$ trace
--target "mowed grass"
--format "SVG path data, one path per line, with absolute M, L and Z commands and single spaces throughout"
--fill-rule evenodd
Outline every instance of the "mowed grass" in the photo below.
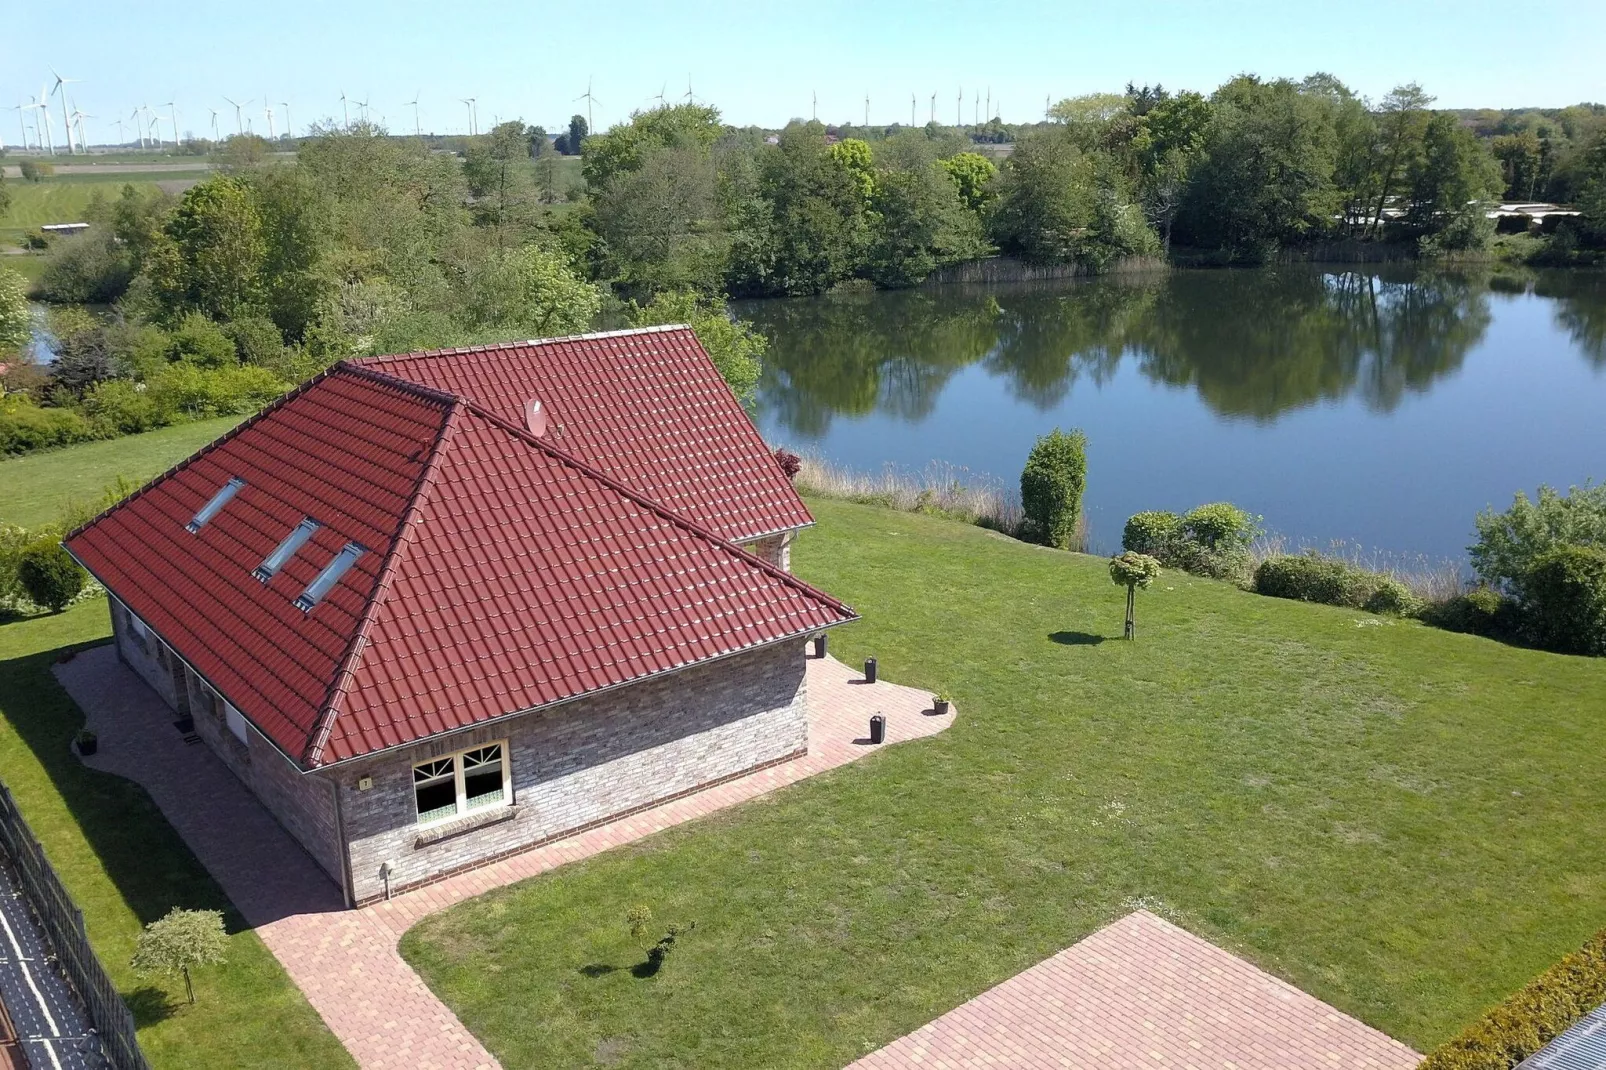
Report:
M 0 460 L 0 522 L 34 528 L 55 521 L 69 502 L 96 500 L 106 487 L 121 477 L 141 484 L 230 430 L 242 417 L 226 417 L 177 425 L 155 431 Z
M 429 984 L 508 1067 L 841 1067 L 1143 905 L 1422 1050 L 1435 1045 L 1606 923 L 1606 785 L 1593 758 L 1606 748 L 1606 661 L 1548 655 L 1349 611 L 1261 597 L 1171 572 L 1138 598 L 1138 642 L 1120 641 L 1123 601 L 1102 560 L 1028 547 L 978 529 L 928 517 L 822 500 L 794 558 L 799 573 L 857 606 L 865 621 L 833 633 L 833 650 L 850 663 L 874 653 L 885 679 L 952 691 L 961 713 L 955 726 L 725 813 L 460 905 L 413 928 L 401 947 Z M 657 977 L 635 977 L 644 949 L 626 935 L 625 912 L 637 902 L 651 906 L 656 931 L 695 922 Z
M 0 624 L 0 774 L 85 917 L 90 940 L 137 1017 L 140 1044 L 156 1068 L 281 1067 L 348 1067 L 355 1065 L 256 935 L 244 927 L 225 897 L 140 787 L 123 778 L 86 769 L 69 749 L 70 740 L 84 719 L 49 671 L 62 653 L 109 637 L 108 605 L 99 597 L 60 614 Z M 224 910 L 230 932 L 226 963 L 195 970 L 196 1005 L 185 1004 L 183 980 L 140 977 L 128 966 L 139 930 L 175 906 Z
M 11 245 L 24 234 L 46 224 L 83 222 L 85 212 L 97 192 L 108 200 L 119 196 L 124 185 L 131 184 L 144 193 L 156 188 L 154 178 L 150 174 L 53 176 L 36 183 L 7 179 L 6 188 L 12 197 L 8 211 L 0 214 L 0 239 Z M 154 176 L 192 179 L 204 176 L 192 173 Z

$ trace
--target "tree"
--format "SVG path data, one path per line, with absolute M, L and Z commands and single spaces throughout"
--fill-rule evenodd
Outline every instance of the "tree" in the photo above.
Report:
M 1126 586 L 1126 613 L 1123 637 L 1128 640 L 1135 640 L 1135 593 L 1137 589 L 1149 587 L 1161 572 L 1160 562 L 1151 556 L 1131 551 L 1112 557 L 1109 563 L 1109 570 L 1112 581 L 1116 586 Z
M 0 267 L 0 356 L 8 356 L 21 350 L 31 340 L 32 322 L 31 312 L 28 302 L 28 285 L 23 276 L 7 268 Z
M 471 299 L 473 316 L 479 326 L 518 331 L 525 337 L 551 337 L 587 331 L 601 306 L 601 296 L 596 287 L 577 276 L 556 254 L 533 243 L 490 260 Z
M 9 210 L 12 197 L 11 193 L 6 183 L 5 177 L 3 173 L 3 169 L 0 169 L 0 216 L 5 215 Z
M 1530 500 L 1524 492 L 1517 492 L 1513 505 L 1502 514 L 1487 508 L 1476 517 L 1475 525 L 1479 539 L 1469 550 L 1472 565 L 1483 585 L 1514 594 L 1539 559 L 1562 546 L 1586 546 L 1606 550 L 1606 485 L 1587 484 L 1573 487 L 1564 496 L 1545 484 L 1539 487 L 1537 500 Z
M 175 907 L 164 917 L 148 924 L 139 935 L 131 964 L 136 972 L 149 975 L 183 975 L 189 1003 L 196 1002 L 190 970 L 195 967 L 224 962 L 228 941 L 221 912 L 213 910 L 186 910 Z
M 827 151 L 832 162 L 846 173 L 861 196 L 867 200 L 873 195 L 875 188 L 875 170 L 872 150 L 867 142 L 856 138 L 846 138 L 830 146 Z
M 1160 250 L 1158 241 L 1128 198 L 1126 186 L 1112 158 L 1105 154 L 1083 152 L 1063 130 L 1053 129 L 1022 139 L 1000 173 L 999 197 L 990 214 L 991 237 L 1006 251 L 1034 263 L 1079 262 L 1096 271 L 1122 256 L 1154 254 Z
M 875 178 L 868 219 L 871 235 L 866 254 L 865 273 L 882 286 L 906 286 L 918 283 L 939 266 L 982 256 L 988 249 L 978 216 L 964 207 L 958 188 L 941 166 L 932 161 L 910 170 L 881 171 Z
M 769 342 L 764 335 L 731 316 L 724 301 L 689 291 L 656 294 L 648 305 L 631 305 L 630 324 L 637 327 L 671 324 L 689 324 L 722 376 L 738 398 L 745 403 L 750 401 L 762 370 L 762 361 Z
M 1409 203 L 1406 219 L 1434 240 L 1433 248 L 1440 250 L 1482 248 L 1493 237 L 1493 222 L 1485 218 L 1484 203 L 1498 191 L 1501 181 L 1499 167 L 1488 150 L 1461 126 L 1454 113 L 1438 112 L 1431 117 L 1423 135 L 1421 151 L 1414 160 L 1408 177 Z
M 1057 429 L 1037 439 L 1021 476 L 1020 484 L 1023 513 L 1031 536 L 1040 543 L 1066 550 L 1077 548 L 1082 498 L 1086 481 L 1086 436 L 1079 428 L 1066 433 Z
M 986 157 L 974 152 L 961 152 L 942 160 L 941 165 L 956 187 L 963 204 L 972 211 L 981 212 L 991 203 L 996 193 L 991 187 L 999 169 Z
M 1501 169 L 1504 186 L 1504 196 L 1514 200 L 1533 200 L 1542 188 L 1541 182 L 1542 154 L 1540 139 L 1529 130 L 1518 133 L 1493 137 L 1489 146 Z
M 1134 113 L 1140 117 L 1138 130 L 1131 143 L 1140 169 L 1139 193 L 1146 215 L 1160 233 L 1163 251 L 1169 252 L 1173 221 L 1181 207 L 1188 182 L 1206 142 L 1212 116 L 1211 104 L 1197 93 L 1184 92 L 1172 97 L 1156 86 L 1151 100 L 1141 95 L 1149 92 L 1146 86 L 1134 100 Z M 1129 85 L 1129 98 L 1135 93 Z
M 589 132 L 585 117 L 577 114 L 571 117 L 566 134 L 559 134 L 560 145 L 554 145 L 559 152 L 566 155 L 580 155 Z
M 240 179 L 219 174 L 202 182 L 187 191 L 151 253 L 150 273 L 159 299 L 169 317 L 193 310 L 220 319 L 229 319 L 263 303 L 262 268 L 266 252 L 261 215 L 248 186 Z
M 1394 88 L 1383 100 L 1380 130 L 1382 138 L 1381 161 L 1377 184 L 1377 196 L 1370 223 L 1372 234 L 1381 231 L 1384 210 L 1390 196 L 1396 192 L 1399 180 L 1409 167 L 1415 152 L 1419 151 L 1421 140 L 1427 121 L 1426 109 L 1434 100 L 1416 82 Z
M 1578 204 L 1582 214 L 1581 223 L 1586 234 L 1598 240 L 1606 240 L 1606 131 L 1603 132 L 1583 155 L 1580 171 L 1582 178 L 1578 200 Z
M 615 126 L 606 133 L 591 137 L 585 149 L 582 171 L 588 186 L 594 191 L 606 189 L 617 175 L 640 168 L 655 149 L 684 149 L 705 157 L 722 130 L 718 109 L 701 105 L 684 104 L 633 114 L 629 123 Z M 571 132 L 571 146 L 576 143 Z
M 500 251 L 518 242 L 529 225 L 535 198 L 534 175 L 528 163 L 530 143 L 523 123 L 516 119 L 496 125 L 486 137 L 476 140 L 468 150 L 463 171 L 473 200 L 471 211 L 477 225 L 493 232 L 495 249 Z

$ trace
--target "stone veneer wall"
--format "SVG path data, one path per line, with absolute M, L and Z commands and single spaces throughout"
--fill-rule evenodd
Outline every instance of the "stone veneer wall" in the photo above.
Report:
M 790 572 L 790 547 L 796 531 L 788 531 L 756 540 L 742 546 L 745 550 L 785 571 Z
M 110 601 L 114 642 L 121 659 L 152 687 L 171 708 L 177 709 L 178 702 L 170 668 L 162 664 L 165 649 L 159 638 L 147 629 L 145 642 L 141 643 L 133 628 L 130 613 L 120 601 L 113 596 Z
M 361 903 L 384 896 L 382 865 L 389 862 L 391 892 L 446 875 L 741 773 L 807 752 L 804 640 L 796 639 L 568 703 L 547 712 L 523 715 L 329 771 L 339 782 L 355 899 Z M 423 830 L 418 829 L 411 773 L 413 764 L 498 740 L 508 740 L 513 803 Z M 371 788 L 358 790 L 359 779 L 371 777 Z

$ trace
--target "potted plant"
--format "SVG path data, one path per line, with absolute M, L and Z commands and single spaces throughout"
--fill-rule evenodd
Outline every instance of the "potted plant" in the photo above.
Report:
M 946 715 L 950 712 L 951 696 L 946 692 L 940 692 L 934 696 L 933 705 L 933 710 L 934 714 L 940 716 Z
M 98 746 L 97 735 L 86 728 L 78 731 L 74 738 L 74 742 L 80 755 L 86 757 L 96 753 Z

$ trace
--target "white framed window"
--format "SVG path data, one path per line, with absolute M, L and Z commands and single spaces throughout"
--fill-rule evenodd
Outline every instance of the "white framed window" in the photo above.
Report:
M 152 644 L 149 630 L 142 620 L 131 611 L 127 611 L 131 631 L 138 646 L 148 654 L 152 653 Z
M 225 720 L 228 728 L 242 743 L 248 743 L 247 722 L 241 713 L 231 704 L 224 701 Z
M 413 774 L 417 820 L 420 825 L 432 824 L 491 807 L 508 804 L 512 801 L 507 746 L 505 740 L 483 745 L 414 765 Z

